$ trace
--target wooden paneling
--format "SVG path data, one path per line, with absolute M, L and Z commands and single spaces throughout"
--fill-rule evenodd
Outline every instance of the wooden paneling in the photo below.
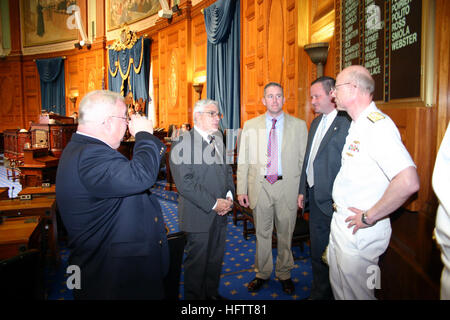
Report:
M 0 101 L 2 101 L 0 109 L 0 131 L 11 128 L 24 128 L 24 117 L 22 87 L 23 76 L 22 73 L 22 63 L 17 57 L 12 59 L 8 58 L 0 61 L 0 67 L 2 71 L 0 75 Z
M 265 112 L 265 108 L 261 101 L 265 84 L 272 81 L 279 82 L 283 86 L 286 100 L 284 110 L 290 114 L 298 116 L 298 75 L 296 71 L 298 67 L 297 42 L 297 2 L 290 0 L 259 0 L 255 1 L 241 1 L 241 49 L 242 55 L 241 96 L 241 125 L 247 120 Z
M 78 111 L 79 104 L 84 95 L 90 91 L 102 89 L 102 83 L 104 79 L 106 86 L 107 70 L 104 62 L 106 53 L 102 46 L 97 46 L 90 50 L 82 49 L 80 54 L 68 55 L 65 62 L 66 82 L 66 115 L 70 116 L 74 111 Z M 78 98 L 75 107 L 69 99 L 73 92 L 78 92 Z
M 206 76 L 207 50 L 207 37 L 205 25 L 204 18 L 203 14 L 198 14 L 192 18 L 192 39 L 191 46 L 192 68 L 192 79 L 191 84 L 194 83 L 197 77 Z M 188 105 L 187 114 L 188 112 L 188 122 L 193 124 L 193 115 L 192 115 L 194 103 L 198 100 L 198 94 L 191 85 L 190 88 L 191 99 L 192 103 Z M 203 86 L 201 97 L 203 99 L 207 98 L 206 91 L 207 93 L 206 81 Z
M 190 66 L 190 53 L 188 43 L 190 40 L 190 24 L 185 20 L 162 30 L 158 35 L 159 55 L 159 126 L 167 128 L 171 124 L 180 124 L 188 121 L 187 107 L 189 102 L 188 97 L 190 96 L 188 78 L 188 63 Z
M 24 88 L 23 92 L 24 98 L 23 103 L 24 108 L 25 126 L 28 130 L 30 122 L 37 122 L 39 114 L 41 113 L 41 105 L 40 82 L 39 75 L 37 70 L 36 63 L 32 61 L 24 61 L 23 66 L 23 78 Z

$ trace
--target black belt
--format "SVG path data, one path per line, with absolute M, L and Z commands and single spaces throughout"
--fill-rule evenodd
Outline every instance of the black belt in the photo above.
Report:
M 283 178 L 283 176 L 279 176 L 278 175 L 277 180 L 282 180 Z M 265 180 L 268 176 L 266 175 L 264 176 Z

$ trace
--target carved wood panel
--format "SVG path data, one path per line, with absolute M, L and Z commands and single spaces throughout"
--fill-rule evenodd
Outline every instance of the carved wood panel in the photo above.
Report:
M 192 18 L 192 40 L 191 44 L 192 64 L 192 85 L 199 78 L 197 77 L 206 76 L 207 48 L 207 37 L 205 25 L 204 18 L 203 14 L 198 14 Z M 190 95 L 191 93 L 190 101 L 193 101 L 188 104 L 187 115 L 188 113 L 188 122 L 193 124 L 193 117 L 192 113 L 194 104 L 198 99 L 198 94 L 191 85 Z M 207 90 L 206 83 L 206 78 L 202 89 L 201 98 L 204 99 L 208 96 L 206 94 Z
M 158 36 L 159 50 L 159 126 L 166 128 L 171 124 L 181 125 L 181 123 L 189 121 L 187 112 L 190 96 L 188 86 L 188 67 L 191 68 L 190 59 L 189 44 L 191 40 L 189 37 L 190 33 L 190 26 L 188 21 L 183 21 L 167 28 L 161 31 Z
M 0 130 L 2 131 L 6 129 L 19 128 L 23 128 L 25 127 L 23 119 L 22 88 L 22 67 L 21 62 L 17 59 L 13 59 L 9 60 L 8 58 L 0 62 L 0 67 L 2 71 L 0 75 L 0 101 L 2 101 L 0 108 Z
M 297 40 L 297 2 L 290 0 L 258 0 L 256 1 L 241 1 L 241 49 L 242 53 L 241 98 L 241 126 L 247 120 L 265 112 L 265 108 L 261 101 L 265 84 L 272 81 L 282 83 L 286 100 L 284 108 L 287 113 L 298 116 L 298 75 L 296 71 L 298 67 Z

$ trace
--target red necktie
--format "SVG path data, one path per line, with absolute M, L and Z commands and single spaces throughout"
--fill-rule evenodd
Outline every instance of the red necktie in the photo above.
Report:
M 277 137 L 276 130 L 275 126 L 276 126 L 277 119 L 272 119 L 272 127 L 269 134 L 268 148 L 267 150 L 268 156 L 267 173 L 266 178 L 269 183 L 274 184 L 278 179 L 278 154 Z

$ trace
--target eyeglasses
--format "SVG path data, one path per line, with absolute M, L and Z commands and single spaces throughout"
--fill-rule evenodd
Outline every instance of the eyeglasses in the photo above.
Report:
M 223 118 L 223 114 L 219 113 L 220 112 L 208 111 L 200 111 L 197 113 L 203 113 L 210 114 L 208 115 L 212 118 L 215 118 L 216 116 L 220 118 L 218 119 L 222 119 Z
M 352 85 L 355 87 L 357 86 L 349 82 L 348 82 L 346 83 L 339 84 L 334 86 L 334 88 L 332 88 L 332 91 L 337 91 L 337 89 L 338 87 L 351 84 Z
M 130 118 L 128 117 L 112 116 L 109 117 L 118 118 L 124 120 L 125 120 L 125 121 L 127 124 L 130 120 Z

